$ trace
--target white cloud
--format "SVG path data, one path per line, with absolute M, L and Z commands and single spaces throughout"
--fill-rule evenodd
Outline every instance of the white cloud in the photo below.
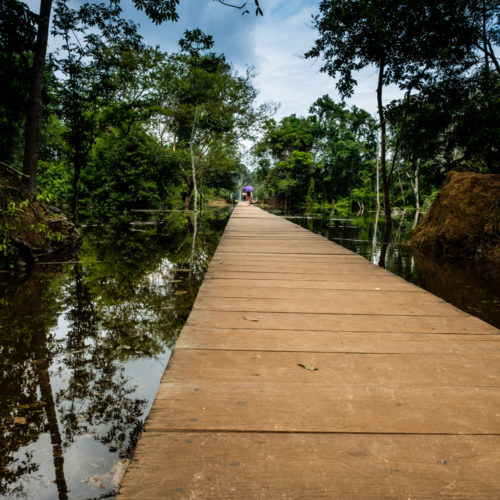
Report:
M 293 13 L 288 2 L 282 2 L 274 1 L 275 7 L 255 26 L 256 36 L 256 66 L 258 74 L 256 84 L 261 92 L 260 97 L 262 101 L 278 101 L 282 103 L 277 117 L 281 117 L 293 113 L 300 115 L 306 114 L 310 105 L 319 97 L 328 92 L 332 97 L 336 95 L 333 80 L 319 72 L 319 65 L 313 61 L 304 59 L 303 55 L 313 44 L 315 33 L 313 29 L 308 26 L 313 9 L 302 2 L 295 2 L 298 8 Z M 286 12 L 279 8 L 282 3 L 287 3 Z

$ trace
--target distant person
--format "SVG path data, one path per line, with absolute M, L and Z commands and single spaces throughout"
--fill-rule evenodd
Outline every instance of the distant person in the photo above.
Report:
M 252 195 L 253 187 L 251 186 L 244 186 L 243 188 L 243 192 L 245 192 L 246 196 L 245 198 L 248 203 L 248 205 L 251 205 L 252 201 Z

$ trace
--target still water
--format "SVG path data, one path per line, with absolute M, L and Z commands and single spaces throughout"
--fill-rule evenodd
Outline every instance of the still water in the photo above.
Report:
M 229 215 L 229 211 L 206 211 L 196 219 L 183 212 L 158 215 L 147 214 L 119 224 L 83 227 L 84 245 L 75 262 L 62 264 L 38 264 L 29 275 L 0 273 L 0 478 L 0 498 L 57 499 L 100 499 L 114 496 L 150 408 L 177 337 L 186 319 Z M 385 265 L 392 271 L 495 325 L 500 326 L 500 286 L 488 270 L 469 261 L 435 260 L 412 254 L 405 243 L 412 222 L 396 223 Z M 290 216 L 290 220 L 326 237 L 378 263 L 383 226 L 370 217 L 342 219 Z
M 500 328 L 500 269 L 490 265 L 479 264 L 469 259 L 439 258 L 416 251 L 406 245 L 411 233 L 413 222 L 413 218 L 394 220 L 394 228 L 387 249 L 385 264 L 386 269 L 423 288 L 451 303 L 457 307 Z M 381 253 L 381 245 L 384 228 L 383 220 L 377 220 L 373 214 L 345 219 L 325 217 L 319 214 L 306 216 L 302 215 L 287 215 L 287 219 L 329 239 L 359 254 L 378 265 Z
M 179 332 L 186 319 L 229 215 L 229 211 L 205 211 L 195 219 L 183 212 L 143 217 L 116 225 L 82 227 L 85 242 L 74 263 L 57 264 L 37 264 L 31 273 L 11 276 L 7 273 L 0 274 L 0 498 L 59 499 L 86 499 L 109 498 L 114 495 L 153 401 L 162 375 Z

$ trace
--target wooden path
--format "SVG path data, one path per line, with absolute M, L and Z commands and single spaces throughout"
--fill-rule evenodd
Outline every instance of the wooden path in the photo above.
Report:
M 500 331 L 330 241 L 259 209 L 240 204 L 232 215 L 162 381 L 158 394 L 120 491 L 121 499 L 208 498 L 212 499 L 377 498 L 500 498 Z M 298 365 L 318 368 L 311 371 Z

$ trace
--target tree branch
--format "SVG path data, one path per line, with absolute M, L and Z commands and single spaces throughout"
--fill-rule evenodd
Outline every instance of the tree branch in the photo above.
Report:
M 241 5 L 237 5 L 230 3 L 227 2 L 223 0 L 215 0 L 219 3 L 225 6 L 235 8 L 239 10 L 246 8 L 246 7 L 249 2 L 247 1 L 243 2 Z M 259 5 L 259 0 L 254 0 L 254 2 L 253 2 L 256 7 L 256 13 L 257 17 L 259 15 L 263 16 L 263 13 Z M 242 14 L 249 13 L 249 12 L 250 11 L 246 10 Z

